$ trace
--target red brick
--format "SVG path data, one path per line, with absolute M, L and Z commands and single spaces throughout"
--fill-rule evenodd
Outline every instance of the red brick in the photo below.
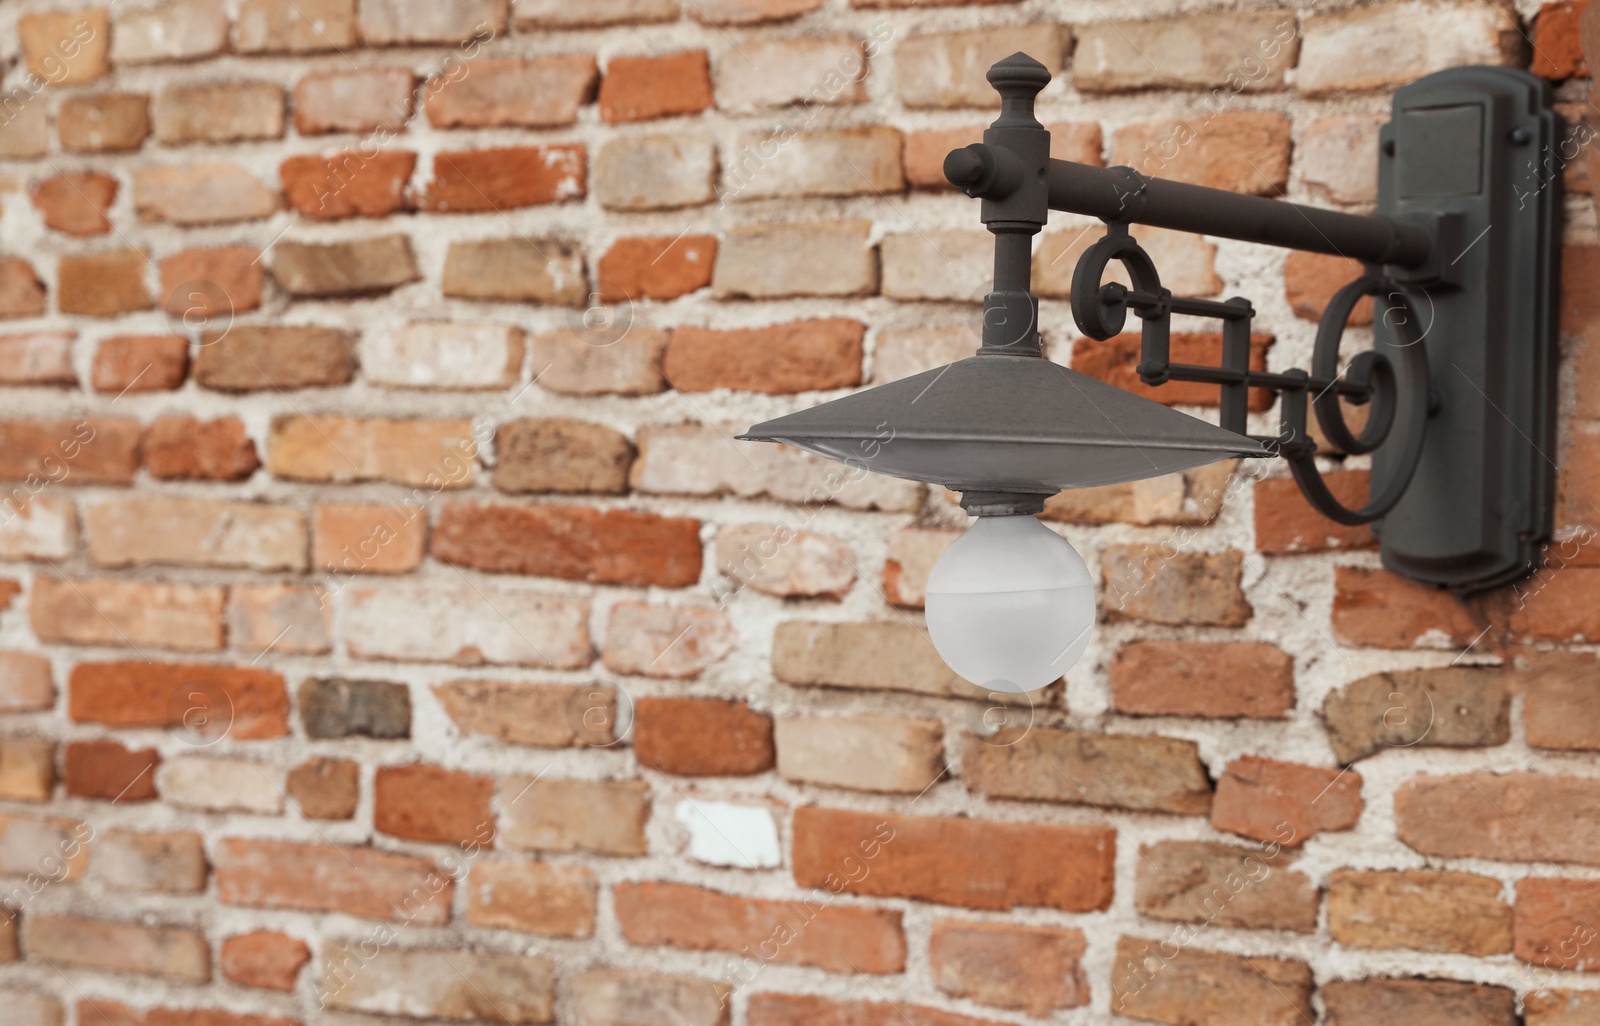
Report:
M 233 315 L 257 309 L 261 304 L 264 273 L 259 250 L 251 246 L 230 246 L 217 248 L 185 250 L 163 258 L 159 265 L 161 305 L 166 312 L 183 318 L 185 323 L 198 323 L 214 317 L 226 324 Z
M 1600 971 L 1600 948 L 1595 942 L 1600 936 L 1600 916 L 1594 909 L 1600 901 L 1600 882 L 1557 878 L 1532 878 L 1518 881 L 1515 889 L 1513 949 L 1517 958 L 1543 968 L 1560 971 Z
M 600 259 L 598 269 L 599 289 L 602 302 L 615 303 L 641 299 L 667 300 L 696 291 L 710 284 L 717 251 L 716 236 L 618 238 Z
M 761 328 L 741 329 L 677 328 L 671 336 L 663 363 L 663 373 L 673 387 L 688 393 L 722 388 L 776 394 L 859 386 L 865 325 L 855 320 L 832 318 L 784 323 Z
M 1248 756 L 1230 762 L 1217 787 L 1212 809 L 1212 827 L 1260 841 L 1276 843 L 1285 847 L 1298 847 L 1317 833 L 1353 829 L 1364 810 L 1361 775 L 1352 771 L 1328 769 Z
M 32 193 L 32 200 L 47 227 L 78 237 L 105 234 L 111 230 L 111 222 L 106 215 L 117 197 L 119 181 L 109 174 L 90 172 L 58 175 L 45 179 L 35 186 Z
M 1312 506 L 1291 475 L 1258 481 L 1254 487 L 1256 547 L 1258 551 L 1275 555 L 1373 547 L 1377 541 L 1368 525 L 1342 525 L 1325 517 Z M 1369 473 L 1358 469 L 1323 473 L 1323 479 L 1336 500 L 1350 508 L 1359 508 L 1367 502 L 1369 489 Z
M 432 176 L 426 190 L 417 200 L 418 209 L 434 212 L 471 212 L 496 211 L 584 198 L 586 191 L 586 152 L 583 144 L 554 144 L 547 146 L 525 146 L 494 149 L 440 152 L 434 157 Z
M 1479 858 L 1514 862 L 1600 864 L 1600 780 L 1535 772 L 1493 773 L 1483 772 L 1452 776 L 1416 776 L 1400 785 L 1395 798 L 1396 835 L 1404 843 L 1423 854 L 1457 858 Z
M 1115 711 L 1133 715 L 1271 719 L 1284 718 L 1295 705 L 1294 659 L 1274 645 L 1258 642 L 1137 641 L 1121 646 L 1110 665 L 1110 680 Z
M 162 760 L 154 748 L 130 749 L 114 741 L 82 741 L 68 743 L 64 749 L 63 780 L 68 794 L 75 797 L 101 799 L 125 802 L 149 801 L 157 797 L 156 770 Z
M 662 882 L 626 882 L 613 889 L 613 902 L 624 939 L 633 945 L 649 947 L 667 946 L 697 951 L 759 952 L 768 963 L 817 967 L 829 972 L 883 974 L 900 972 L 905 968 L 906 946 L 899 911 L 853 907 L 819 907 L 814 903 L 752 899 L 685 884 Z M 789 937 L 787 944 L 772 941 L 779 936 Z M 767 959 L 768 950 L 776 948 L 776 954 Z
M 1573 77 L 1587 77 L 1588 71 L 1580 43 L 1580 21 L 1589 0 L 1559 0 L 1543 4 L 1534 20 L 1532 42 L 1532 73 L 1541 77 L 1554 80 L 1562 80 Z
M 466 885 L 469 893 L 468 921 L 476 925 L 515 930 L 545 936 L 570 937 L 591 937 L 594 932 L 599 888 L 592 870 L 579 865 L 553 865 L 541 862 L 497 862 L 485 862 L 472 868 Z
M 903 897 L 982 909 L 1005 910 L 1019 906 L 1040 906 L 1066 911 L 1104 910 L 1112 899 L 1116 830 L 1100 825 L 1074 826 L 896 815 L 806 807 L 795 810 L 793 828 L 794 877 L 799 886 L 874 896 Z M 851 870 L 865 863 L 869 871 Z
M 44 313 L 46 305 L 46 290 L 44 284 L 31 264 L 25 259 L 18 257 L 0 258 L 0 318 L 19 318 L 39 316 Z
M 137 1010 L 126 1005 L 99 998 L 80 1000 L 77 1006 L 78 1020 L 83 1023 L 94 1023 L 98 1026 L 304 1026 L 300 1021 L 273 1016 L 229 1012 L 221 1010 L 168 1007 L 155 1007 Z
M 24 481 L 31 478 L 38 481 L 110 484 L 128 484 L 137 472 L 139 461 L 139 424 L 137 420 L 122 418 L 0 419 L 0 480 Z
M 633 732 L 634 751 L 640 765 L 666 773 L 688 776 L 743 776 L 766 772 L 774 766 L 773 724 L 770 716 L 752 710 L 746 703 L 707 698 L 642 697 L 635 704 Z
M 1083 931 L 1078 929 L 941 919 L 934 922 L 929 947 L 932 975 L 941 992 L 996 1007 L 1022 1010 L 1035 1017 L 1049 1017 L 1055 1010 L 1084 1006 L 1090 1001 L 1090 986 L 1081 963 L 1087 945 Z
M 260 465 L 255 446 L 243 423 L 235 417 L 224 417 L 202 422 L 185 415 L 171 415 L 158 418 L 145 429 L 142 443 L 144 466 L 153 478 L 167 480 L 177 479 L 238 481 L 248 479 Z
M 1220 401 L 1220 387 L 1197 382 L 1172 382 L 1159 386 L 1147 386 L 1140 381 L 1136 368 L 1140 361 L 1141 337 L 1135 333 L 1125 333 L 1104 341 L 1080 337 L 1073 344 L 1072 369 L 1168 406 L 1190 405 L 1217 406 Z M 1221 363 L 1222 337 L 1219 332 L 1172 332 L 1170 355 L 1172 362 L 1217 366 Z M 1266 350 L 1276 341 L 1272 335 L 1252 334 L 1249 367 L 1254 370 L 1266 370 Z M 1268 391 L 1254 388 L 1250 393 L 1248 408 L 1253 412 L 1263 412 L 1272 406 L 1275 397 Z
M 310 959 L 310 950 L 305 942 L 282 933 L 266 930 L 258 930 L 230 937 L 222 943 L 219 968 L 226 979 L 243 986 L 288 992 L 294 989 L 300 970 Z
M 1124 936 L 1118 941 L 1111 983 L 1111 1008 L 1119 1015 L 1178 1026 L 1301 1026 L 1316 1019 L 1310 1001 L 1313 984 L 1311 968 L 1303 962 L 1270 958 L 1254 958 L 1199 950 L 1169 941 L 1157 943 Z
M 1600 599 L 1600 567 L 1556 567 L 1526 592 L 1509 615 L 1507 629 L 1515 638 L 1531 641 L 1578 641 L 1600 637 L 1600 613 L 1594 604 Z
M 556 505 L 502 506 L 459 503 L 442 511 L 430 542 L 430 552 L 440 561 L 491 572 L 524 574 L 590 582 L 641 586 L 684 587 L 699 581 L 702 559 L 698 520 L 624 510 L 606 510 Z
M 289 700 L 283 677 L 277 672 L 251 667 L 123 661 L 77 664 L 69 674 L 67 712 L 72 720 L 116 727 L 194 728 L 193 713 L 197 707 L 213 718 L 204 731 L 223 730 L 233 740 L 254 740 L 287 736 Z
M 494 815 L 491 809 L 495 783 L 493 778 L 426 765 L 379 767 L 374 777 L 374 827 L 381 832 L 408 839 L 465 846 L 471 842 L 492 847 Z
M 413 112 L 412 105 L 416 79 L 410 69 L 390 67 L 332 71 L 305 75 L 296 84 L 293 91 L 294 122 L 297 132 L 306 136 L 336 132 L 363 133 L 384 133 L 373 140 L 384 139 L 392 132 L 404 129 Z
M 1129 166 L 1144 175 L 1254 195 L 1279 195 L 1286 188 L 1290 151 L 1290 119 L 1279 113 L 1251 111 L 1223 111 L 1204 118 L 1154 120 L 1125 126 L 1114 135 L 1111 150 L 1111 164 Z
M 408 185 L 415 169 L 417 155 L 409 150 L 372 152 L 358 149 L 345 151 L 328 156 L 302 155 L 287 158 L 279 166 L 279 175 L 286 201 L 298 214 L 316 220 L 334 220 L 352 217 L 384 217 L 406 208 Z
M 875 1001 L 841 1000 L 814 996 L 762 993 L 751 996 L 746 1021 L 749 1026 L 1003 1026 L 999 1022 L 943 1011 L 922 1005 L 911 1005 L 901 1001 Z
M 189 342 L 179 335 L 127 335 L 110 337 L 101 342 L 95 353 L 91 374 L 92 385 L 96 391 L 118 395 L 124 392 L 170 391 L 180 387 L 187 376 L 189 361 Z
M 1340 288 L 1360 277 L 1364 269 L 1360 262 L 1350 258 L 1300 251 L 1291 251 L 1285 262 L 1283 276 L 1286 298 L 1296 317 L 1319 322 L 1329 302 Z M 1353 326 L 1365 326 L 1373 323 L 1373 300 L 1368 296 L 1357 301 L 1346 324 Z
M 225 837 L 212 848 L 218 900 L 225 904 L 250 908 L 342 913 L 363 918 L 398 921 L 423 926 L 438 925 L 448 921 L 453 885 L 450 875 L 437 868 L 431 859 L 394 854 L 363 847 L 338 846 L 322 841 L 308 843 Z
M 57 269 L 58 305 L 61 313 L 98 317 L 108 317 L 149 309 L 153 304 L 144 279 L 149 261 L 142 252 L 130 249 L 82 256 L 65 255 L 60 258 Z
M 516 126 L 530 128 L 545 128 L 574 124 L 580 107 L 593 99 L 598 78 L 596 59 L 588 53 L 551 56 L 474 61 L 462 67 L 459 74 L 445 74 L 429 80 L 426 90 L 425 110 L 430 124 L 439 128 Z
M 1394 649 L 1414 648 L 1425 642 L 1431 647 L 1459 647 L 1471 643 L 1483 631 L 1467 607 L 1452 593 L 1415 583 L 1385 571 L 1341 566 L 1335 567 L 1335 592 L 1331 622 L 1338 639 L 1351 644 Z
M 713 103 L 708 54 L 702 49 L 656 57 L 646 56 L 613 56 L 607 64 L 599 89 L 598 102 L 602 120 L 611 124 L 697 113 L 710 107 Z
M 151 583 L 128 580 L 65 580 L 39 577 L 35 580 L 29 608 L 29 623 L 41 641 L 69 644 L 128 647 L 146 646 L 191 651 L 214 651 L 222 648 L 224 592 L 220 586 Z

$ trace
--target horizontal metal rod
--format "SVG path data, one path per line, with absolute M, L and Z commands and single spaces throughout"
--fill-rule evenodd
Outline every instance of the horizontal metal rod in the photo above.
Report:
M 1372 392 L 1370 386 L 1360 385 L 1341 378 L 1331 380 L 1314 376 L 1289 375 L 1255 370 L 1240 371 L 1230 368 L 1174 363 L 1167 365 L 1161 376 L 1164 380 L 1186 381 L 1222 385 L 1243 383 L 1253 388 L 1264 388 L 1280 391 L 1293 391 L 1306 390 L 1319 393 L 1331 388 L 1341 395 L 1357 400 L 1369 399 Z M 1142 377 L 1144 372 L 1142 363 L 1139 369 Z
M 1144 176 L 1127 167 L 1101 168 L 1052 158 L 1048 165 L 1048 208 L 1134 224 L 1141 224 L 1244 241 L 1348 257 L 1364 262 L 1414 268 L 1426 263 L 1432 247 L 1431 234 L 1421 226 L 1378 215 L 1354 215 L 1265 198 Z

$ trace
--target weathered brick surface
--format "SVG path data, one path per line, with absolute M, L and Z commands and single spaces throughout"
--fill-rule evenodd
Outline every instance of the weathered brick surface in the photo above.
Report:
M 1165 841 L 1141 848 L 1135 902 L 1141 914 L 1153 919 L 1205 925 L 1311 933 L 1316 931 L 1319 901 L 1318 889 L 1307 875 L 1292 868 L 1296 859 L 1276 846 L 1243 847 L 1209 842 Z
M 1011 728 L 988 738 L 968 737 L 963 772 L 968 787 L 975 792 L 1001 798 L 1040 800 L 1202 816 L 1211 809 L 1211 785 L 1193 742 L 1155 737 L 1081 733 L 1041 729 Z
M 786 930 L 794 940 L 779 946 L 773 963 L 811 966 L 834 972 L 885 974 L 905 968 L 906 946 L 899 913 L 846 907 L 823 910 L 793 926 L 796 911 L 790 903 L 742 898 L 682 884 L 648 882 L 623 884 L 613 893 L 624 938 L 631 944 L 646 947 L 668 946 L 696 950 L 740 951 Z
M 1388 1023 L 1588 1026 L 1600 810 L 1585 760 L 1600 748 L 1599 602 L 1600 273 L 1585 106 L 1600 49 L 1600 6 L 1574 1 L 1411 0 L 1289 8 L 1166 0 L 1102 9 L 1000 0 L 20 0 L 8 9 L 0 140 L 7 237 L 0 282 L 0 877 L 7 1026 L 291 1026 L 485 1021 L 590 1026 L 993 1026 L 1022 1018 L 1230 1026 Z M 1556 535 L 1539 574 L 1464 600 L 1380 569 L 1375 532 L 1318 517 L 1281 465 L 1239 460 L 1048 497 L 1041 518 L 1085 556 L 1100 618 L 1093 648 L 1057 684 L 1026 695 L 988 693 L 951 673 L 929 641 L 923 610 L 932 567 L 968 523 L 952 491 L 737 437 L 752 424 L 974 356 L 994 252 L 977 207 L 943 176 L 948 151 L 979 141 L 1000 107 L 986 67 L 1020 50 L 1053 73 L 1037 107 L 1054 156 L 1366 215 L 1377 207 L 1378 137 L 1398 85 L 1455 64 L 1510 65 L 1550 81 L 1567 141 L 1513 185 L 1563 188 Z M 1359 262 L 1136 224 L 1131 231 L 1175 296 L 1252 302 L 1251 367 L 1304 368 L 1317 321 Z M 1137 321 L 1101 342 L 1071 328 L 1072 273 L 1105 224 L 1053 211 L 1030 262 L 1048 358 L 1157 402 L 1215 419 L 1216 385 L 1140 382 Z M 1348 504 L 1366 495 L 1367 460 L 1338 460 L 1313 426 L 1329 487 Z M 1171 358 L 1213 365 L 1221 333 L 1179 317 Z M 1360 302 L 1343 358 L 1365 346 L 1374 304 Z M 891 415 L 860 453 L 867 466 L 904 426 Z M 1274 421 L 1272 393 L 1254 390 L 1252 430 Z
M 1328 880 L 1329 930 L 1335 940 L 1346 947 L 1456 952 L 1483 957 L 1509 952 L 1512 942 L 1512 910 L 1503 897 L 1499 880 L 1466 873 L 1442 871 L 1397 871 L 1383 872 L 1339 870 Z
M 1067 911 L 1086 911 L 1106 908 L 1112 896 L 1115 831 L 1105 826 L 1066 826 L 868 813 L 809 806 L 795 811 L 793 849 L 795 881 L 801 886 L 866 895 L 909 897 L 944 904 L 999 910 L 1020 906 L 1041 906 Z M 855 880 L 844 876 L 847 859 L 867 859 L 872 871 Z

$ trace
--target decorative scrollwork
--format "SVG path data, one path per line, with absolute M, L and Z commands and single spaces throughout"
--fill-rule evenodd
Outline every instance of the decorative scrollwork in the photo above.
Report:
M 1284 372 L 1257 371 L 1249 367 L 1251 306 L 1243 297 L 1219 301 L 1173 297 L 1161 284 L 1155 264 L 1122 223 L 1110 222 L 1106 234 L 1081 255 L 1072 278 L 1071 307 L 1080 332 L 1101 341 L 1122 332 L 1130 308 L 1142 319 L 1140 378 L 1152 387 L 1173 380 L 1213 383 L 1222 387 L 1221 426 L 1246 435 L 1248 389 L 1267 388 L 1280 394 L 1280 434 L 1272 437 L 1254 436 L 1269 454 L 1283 455 L 1303 493 L 1322 514 L 1342 524 L 1361 524 L 1380 519 L 1400 501 L 1420 459 L 1431 399 L 1429 370 L 1414 304 L 1398 284 L 1373 265 L 1333 295 L 1319 322 L 1310 373 L 1297 369 Z M 1315 463 L 1316 446 L 1308 437 L 1308 399 L 1327 442 L 1346 455 L 1366 454 L 1390 443 L 1398 454 L 1384 484 L 1374 487 L 1366 504 L 1352 510 L 1333 496 Z M 1173 313 L 1217 318 L 1223 322 L 1222 366 L 1214 367 L 1170 362 L 1170 318 Z M 1386 325 L 1396 337 L 1394 360 L 1376 349 L 1358 354 L 1339 372 L 1339 346 L 1355 303 L 1371 295 Z M 1370 405 L 1367 420 L 1359 434 L 1349 430 L 1340 400 Z M 1132 287 L 1101 281 L 1113 259 L 1124 265 Z

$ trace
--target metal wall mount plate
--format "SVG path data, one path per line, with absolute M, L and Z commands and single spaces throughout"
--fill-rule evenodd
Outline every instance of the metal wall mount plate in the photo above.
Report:
M 1561 137 L 1546 83 L 1523 71 L 1495 67 L 1465 67 L 1432 74 L 1397 91 L 1381 140 L 1379 159 L 1379 213 L 1427 224 L 1437 233 L 1434 257 L 1424 268 L 1391 271 L 1416 305 L 1432 383 L 1432 409 L 1416 474 L 1397 506 L 1376 524 L 1385 566 L 1415 580 L 1465 590 L 1479 590 L 1521 578 L 1536 568 L 1552 530 L 1555 466 L 1560 168 L 1550 163 Z M 1376 349 L 1393 355 L 1402 333 L 1381 319 L 1374 329 Z M 1373 480 L 1385 481 L 1396 459 L 1381 448 L 1374 453 Z

